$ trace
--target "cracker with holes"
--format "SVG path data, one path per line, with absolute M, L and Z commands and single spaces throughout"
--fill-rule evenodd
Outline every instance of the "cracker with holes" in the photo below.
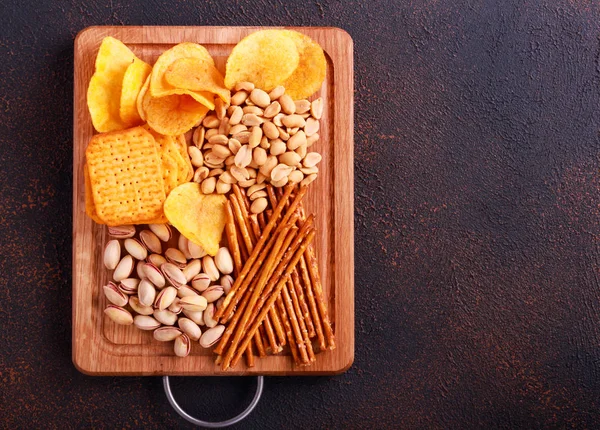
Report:
M 157 150 L 154 137 L 142 127 L 135 127 L 130 129 L 94 135 L 86 150 L 86 156 L 92 194 L 97 216 L 109 226 L 144 223 L 161 218 L 163 214 L 163 204 L 166 198 L 161 160 Z

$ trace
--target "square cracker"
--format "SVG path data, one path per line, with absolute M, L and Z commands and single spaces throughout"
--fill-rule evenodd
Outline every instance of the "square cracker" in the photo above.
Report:
M 94 135 L 86 150 L 86 155 L 93 198 L 97 215 L 109 225 L 116 225 L 142 223 L 160 218 L 163 213 L 163 206 L 166 196 L 163 184 L 162 164 L 155 145 L 154 137 L 142 127 L 136 127 L 125 130 Z

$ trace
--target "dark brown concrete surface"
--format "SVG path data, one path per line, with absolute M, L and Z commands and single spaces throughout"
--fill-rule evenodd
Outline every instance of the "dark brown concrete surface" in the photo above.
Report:
M 600 428 L 600 120 L 600 4 L 592 1 L 237 1 L 21 1 L 7 0 L 0 7 L 0 428 L 166 428 L 189 427 L 167 405 L 159 378 L 92 377 L 81 375 L 71 364 L 71 172 L 73 39 L 86 26 L 109 24 L 218 25 L 295 25 L 338 26 L 348 31 L 355 41 L 356 357 L 353 367 L 342 377 L 267 378 L 264 399 L 240 428 Z M 174 391 L 193 414 L 214 419 L 225 418 L 248 398 L 243 390 L 253 388 L 253 379 L 178 379 Z

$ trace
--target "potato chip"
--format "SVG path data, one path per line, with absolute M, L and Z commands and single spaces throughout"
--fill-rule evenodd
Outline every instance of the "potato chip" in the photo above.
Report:
M 197 58 L 188 57 L 175 60 L 167 69 L 164 76 L 165 81 L 174 87 L 199 92 L 210 92 L 216 94 L 228 105 L 230 101 L 230 91 L 225 87 L 223 78 L 219 71 L 212 65 L 204 60 Z
M 160 218 L 163 214 L 162 207 L 166 197 L 164 189 L 161 163 L 153 136 L 142 127 L 136 127 L 125 130 L 99 134 L 93 136 L 86 150 L 86 156 L 93 198 L 98 217 L 110 225 L 130 224 L 147 222 Z
M 198 92 L 175 87 L 167 82 L 164 78 L 165 73 L 168 67 L 179 58 L 197 58 L 206 63 L 214 67 L 214 61 L 206 49 L 201 45 L 189 42 L 179 44 L 164 52 L 160 55 L 155 64 L 152 71 L 149 92 L 154 97 L 160 97 L 177 94 L 181 95 L 185 94 L 190 96 L 211 110 L 214 109 L 214 97 L 212 93 L 207 91 Z
M 138 112 L 137 107 L 137 98 L 139 93 L 151 71 L 152 67 L 140 59 L 136 58 L 128 67 L 123 78 L 120 102 L 120 118 L 128 127 L 141 124 L 143 121 Z
M 188 151 L 188 146 L 185 135 L 183 134 L 177 136 L 175 142 L 184 161 L 188 167 L 188 174 L 186 177 L 184 182 L 189 182 L 193 177 L 194 171 L 194 167 L 192 166 L 190 157 Z
M 225 78 L 224 83 L 227 88 L 232 89 L 237 83 L 247 81 L 254 83 L 256 87 L 269 91 L 279 85 L 292 75 L 299 63 L 299 56 L 295 41 L 283 30 L 263 30 L 251 34 L 240 41 L 233 49 L 227 61 Z
M 99 218 L 96 212 L 95 206 L 92 193 L 92 188 L 89 176 L 88 168 L 87 163 L 85 163 L 83 172 L 84 176 L 85 192 L 85 207 L 86 213 L 92 220 L 98 224 L 105 224 L 105 222 Z
M 209 109 L 195 100 L 190 95 L 170 95 L 159 97 L 153 97 L 150 91 L 147 91 L 143 99 L 142 108 L 145 114 L 148 125 L 160 134 L 172 136 L 182 134 L 188 131 L 204 117 Z
M 150 82 L 150 76 L 148 76 L 145 81 L 137 97 L 136 104 L 138 114 L 143 121 L 146 121 L 146 117 L 145 113 L 143 109 L 143 101 L 146 94 L 148 90 Z
M 136 58 L 132 51 L 121 42 L 111 37 L 105 37 L 102 42 L 97 55 L 95 65 L 95 72 L 90 81 L 87 94 L 87 103 L 94 128 L 99 132 L 107 132 L 126 128 L 126 124 L 121 120 L 119 108 L 123 78 L 128 67 Z
M 290 77 L 287 78 L 282 84 L 285 88 L 285 93 L 289 95 L 293 100 L 298 100 L 307 98 L 319 90 L 325 78 L 327 65 L 324 53 L 320 45 L 304 34 L 295 31 L 287 30 L 283 31 L 295 42 L 299 55 L 299 64 Z
M 203 248 L 208 254 L 213 256 L 217 253 L 226 221 L 225 207 L 227 200 L 224 195 L 214 194 L 205 195 L 201 192 L 200 183 L 189 182 L 178 186 L 172 191 L 164 203 L 164 213 L 171 224 L 187 238 Z

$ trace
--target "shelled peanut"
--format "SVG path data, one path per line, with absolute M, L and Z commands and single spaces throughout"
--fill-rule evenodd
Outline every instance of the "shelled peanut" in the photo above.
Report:
M 109 227 L 110 240 L 106 244 L 103 257 L 105 267 L 112 271 L 112 280 L 102 288 L 109 303 L 103 312 L 117 324 L 133 325 L 142 330 L 152 330 L 155 339 L 161 341 L 174 341 L 174 351 L 177 356 L 184 357 L 189 354 L 192 342 L 197 342 L 205 349 L 215 344 L 226 328 L 212 317 L 235 280 L 229 275 L 234 271 L 232 258 L 227 247 L 220 248 L 214 258 L 206 254 L 203 249 L 181 235 L 173 237 L 173 228 L 166 224 L 151 224 L 137 232 L 134 226 Z M 202 325 L 207 327 L 203 332 Z
M 319 170 L 317 166 L 323 157 L 317 152 L 309 152 L 309 148 L 319 139 L 319 121 L 323 112 L 323 98 L 312 101 L 302 100 L 293 101 L 285 92 L 284 87 L 280 86 L 267 93 L 248 82 L 237 84 L 231 99 L 231 106 L 224 105 L 220 100 L 216 101 L 215 111 L 206 117 L 193 133 L 192 138 L 194 145 L 188 148 L 192 164 L 195 168 L 194 181 L 200 183 L 204 193 L 228 193 L 235 182 L 246 190 L 252 203 L 251 212 L 260 214 L 266 207 L 266 194 L 263 190 L 268 182 L 276 187 L 282 187 L 288 183 L 308 184 L 315 180 Z

